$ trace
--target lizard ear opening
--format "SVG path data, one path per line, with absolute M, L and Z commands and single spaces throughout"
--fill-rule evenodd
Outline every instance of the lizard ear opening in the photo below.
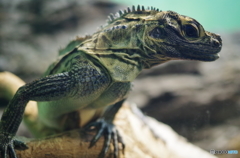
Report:
M 155 27 L 154 29 L 149 32 L 149 36 L 156 39 L 164 39 L 162 38 L 166 37 L 166 33 L 164 29 L 160 27 Z

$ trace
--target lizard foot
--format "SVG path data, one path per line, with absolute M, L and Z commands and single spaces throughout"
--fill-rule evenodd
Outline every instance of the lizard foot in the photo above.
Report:
M 104 141 L 104 145 L 102 150 L 98 157 L 99 158 L 104 158 L 110 146 L 111 139 L 113 141 L 114 151 L 114 158 L 118 158 L 118 154 L 119 148 L 118 144 L 119 142 L 122 146 L 122 150 L 124 155 L 124 151 L 125 145 L 121 136 L 120 136 L 118 131 L 115 126 L 111 123 L 110 123 L 103 118 L 98 120 L 95 122 L 91 123 L 85 127 L 89 131 L 91 131 L 96 129 L 98 131 L 97 133 L 91 141 L 90 144 L 89 148 L 90 148 L 98 141 L 101 136 L 104 136 L 105 140 Z
M 3 140 L 0 143 L 0 157 L 3 158 L 17 158 L 16 154 L 14 149 L 21 150 L 23 150 L 28 149 L 27 145 L 23 142 L 10 137 L 11 136 L 7 136 L 1 135 L 0 140 Z

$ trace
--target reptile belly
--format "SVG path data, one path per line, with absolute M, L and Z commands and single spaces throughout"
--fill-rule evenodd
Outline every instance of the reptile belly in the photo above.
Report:
M 66 99 L 66 98 L 55 101 L 45 102 L 38 102 L 39 117 L 41 122 L 46 125 L 52 127 L 58 128 L 62 126 L 62 121 L 64 114 L 67 114 L 74 111 L 78 111 L 80 115 L 87 115 L 84 119 L 85 121 L 81 120 L 84 122 L 89 122 L 86 120 L 90 120 L 93 117 L 98 113 L 97 115 L 102 115 L 100 114 L 102 113 L 97 111 L 101 110 L 110 105 L 112 105 L 126 98 L 126 97 L 128 93 L 131 89 L 131 83 L 129 82 L 125 83 L 117 82 L 118 83 L 114 83 L 108 88 L 99 95 L 100 94 L 91 95 L 85 98 L 70 98 Z M 80 116 L 80 119 L 84 117 Z

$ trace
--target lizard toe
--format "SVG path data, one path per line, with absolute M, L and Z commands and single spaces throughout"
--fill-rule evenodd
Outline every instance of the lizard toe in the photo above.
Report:
M 125 147 L 122 137 L 119 134 L 119 133 L 115 126 L 111 123 L 102 118 L 102 119 L 97 120 L 97 121 L 90 124 L 86 126 L 88 130 L 89 128 L 91 131 L 94 127 L 97 131 L 97 133 L 91 141 L 90 144 L 89 148 L 90 148 L 95 145 L 95 144 L 99 139 L 102 136 L 104 136 L 104 143 L 103 148 L 101 152 L 98 157 L 99 158 L 105 157 L 105 156 L 109 149 L 111 141 L 113 142 L 114 150 L 114 158 L 118 158 L 119 146 L 119 142 L 122 146 L 123 151 Z M 124 154 L 124 151 L 123 152 Z
M 16 154 L 14 150 L 13 144 L 9 144 L 11 145 L 8 145 L 8 153 L 10 157 L 11 158 L 17 158 Z
M 24 142 L 14 139 L 13 142 L 14 148 L 17 150 L 24 150 L 28 149 L 28 147 Z

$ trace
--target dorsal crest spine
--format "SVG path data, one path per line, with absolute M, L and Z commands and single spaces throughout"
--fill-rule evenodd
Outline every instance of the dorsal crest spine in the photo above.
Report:
M 144 6 L 140 6 L 139 4 L 136 8 L 133 4 L 132 8 L 129 8 L 129 7 L 126 9 L 122 11 L 123 10 L 119 10 L 115 15 L 111 13 L 108 17 L 108 21 L 106 22 L 110 23 L 117 19 L 118 18 L 123 16 L 124 15 L 131 13 L 136 13 L 145 12 L 146 10 Z M 161 9 L 160 11 L 157 7 L 157 9 L 154 7 L 148 7 L 147 10 L 149 10 L 161 12 Z

